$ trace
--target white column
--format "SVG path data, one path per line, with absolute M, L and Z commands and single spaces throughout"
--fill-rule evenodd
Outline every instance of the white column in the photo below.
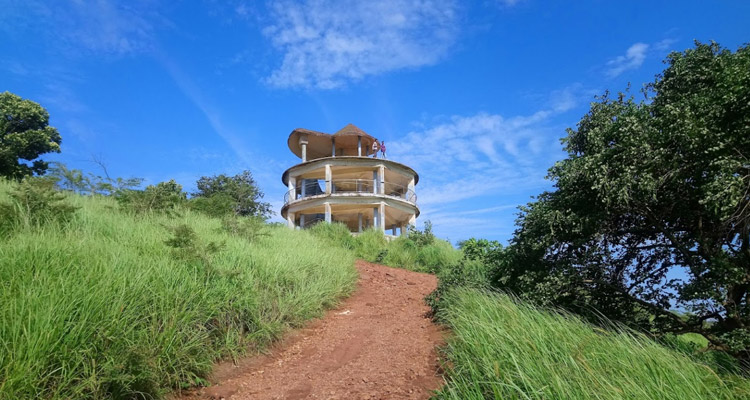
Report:
M 416 227 L 416 217 L 415 215 L 411 215 L 409 219 L 408 225 Z
M 301 135 L 299 139 L 299 143 L 301 147 L 302 162 L 306 162 L 307 160 L 306 151 L 308 142 L 307 135 Z
M 288 226 L 290 229 L 294 229 L 295 228 L 295 224 L 294 220 L 295 214 L 291 212 L 288 212 L 287 215 L 287 222 Z
M 296 178 L 294 177 L 289 177 L 288 179 L 289 199 L 290 202 L 295 200 L 296 198 Z
M 379 193 L 381 194 L 385 194 L 385 168 L 382 164 L 379 168 L 379 176 L 380 188 Z
M 405 236 L 408 231 L 407 229 L 408 229 L 406 224 L 402 224 L 400 228 L 401 232 L 400 233 L 401 236 Z
M 380 221 L 379 214 L 379 209 L 378 207 L 374 207 L 373 210 L 373 228 L 378 228 L 379 226 L 379 219 Z
M 332 138 L 332 157 L 335 157 L 336 150 L 335 143 L 335 138 Z
M 326 166 L 325 164 L 325 194 L 330 195 L 332 191 L 332 175 L 331 166 L 327 164 Z
M 373 193 L 376 194 L 379 192 L 378 188 L 378 184 L 379 180 L 378 177 L 378 173 L 377 171 L 373 171 Z
M 385 232 L 386 219 L 385 210 L 385 203 L 381 202 L 379 207 L 380 223 L 380 227 L 381 231 Z
M 358 152 L 358 156 L 362 157 L 362 149 L 361 136 L 358 136 L 357 145 Z
M 325 205 L 325 222 L 330 223 L 331 223 L 332 219 L 331 212 L 331 208 L 330 203 L 325 202 L 327 203 L 323 204 Z
M 307 197 L 306 196 L 306 191 L 307 181 L 304 179 L 302 179 L 301 182 L 301 198 Z
M 362 213 L 358 213 L 358 232 L 360 232 L 360 234 L 363 230 L 363 217 Z

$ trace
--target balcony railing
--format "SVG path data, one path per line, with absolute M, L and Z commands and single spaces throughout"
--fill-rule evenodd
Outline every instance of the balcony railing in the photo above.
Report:
M 335 179 L 331 181 L 331 194 L 381 194 L 380 182 L 369 179 Z M 301 185 L 292 191 L 288 191 L 284 197 L 284 205 L 292 201 L 318 195 L 325 193 L 325 188 L 320 186 L 319 181 L 305 182 L 303 193 Z M 412 203 L 417 203 L 417 194 L 406 186 L 389 182 L 384 182 L 382 190 L 382 194 L 400 198 Z M 291 200 L 292 192 L 295 192 L 295 198 Z
M 376 182 L 370 178 L 369 180 L 363 179 L 335 179 L 331 181 L 331 194 L 358 193 L 377 193 L 375 186 Z

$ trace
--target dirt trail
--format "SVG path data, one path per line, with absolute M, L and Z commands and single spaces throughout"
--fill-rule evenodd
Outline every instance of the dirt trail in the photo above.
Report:
M 219 366 L 213 376 L 219 383 L 186 396 L 181 399 L 414 399 L 426 399 L 444 383 L 439 375 L 436 347 L 442 343 L 442 332 L 425 316 L 429 309 L 423 301 L 423 297 L 435 289 L 437 282 L 434 276 L 358 261 L 357 265 L 360 275 L 357 290 L 336 309 L 328 312 L 325 317 L 291 334 L 272 350 L 270 355 L 250 358 L 235 365 Z

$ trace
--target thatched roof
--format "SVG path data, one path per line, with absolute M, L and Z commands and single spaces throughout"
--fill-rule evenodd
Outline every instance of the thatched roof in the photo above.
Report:
M 335 139 L 335 144 L 337 155 L 355 156 L 359 153 L 357 151 L 358 137 L 361 138 L 362 151 L 362 155 L 367 154 L 366 149 L 370 149 L 373 142 L 378 142 L 376 139 L 352 124 L 348 124 L 340 130 L 333 134 L 329 134 L 321 132 L 300 128 L 294 129 L 291 133 L 288 139 L 288 145 L 290 150 L 296 155 L 301 158 L 302 154 L 301 151 L 300 138 L 306 137 L 308 142 L 307 147 L 307 159 L 311 160 L 319 158 L 328 157 L 332 155 L 333 140 Z

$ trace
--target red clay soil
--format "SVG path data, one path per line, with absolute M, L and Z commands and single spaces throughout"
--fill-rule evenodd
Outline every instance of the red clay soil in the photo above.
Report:
M 442 331 L 426 315 L 429 310 L 422 298 L 436 288 L 437 281 L 435 276 L 358 261 L 356 265 L 360 274 L 357 290 L 336 309 L 328 312 L 323 319 L 315 321 L 305 328 L 292 333 L 271 350 L 269 355 L 252 357 L 234 364 L 217 366 L 212 379 L 216 380 L 212 386 L 184 395 L 183 399 L 426 399 L 444 383 L 438 371 L 438 357 L 436 347 L 443 343 Z

